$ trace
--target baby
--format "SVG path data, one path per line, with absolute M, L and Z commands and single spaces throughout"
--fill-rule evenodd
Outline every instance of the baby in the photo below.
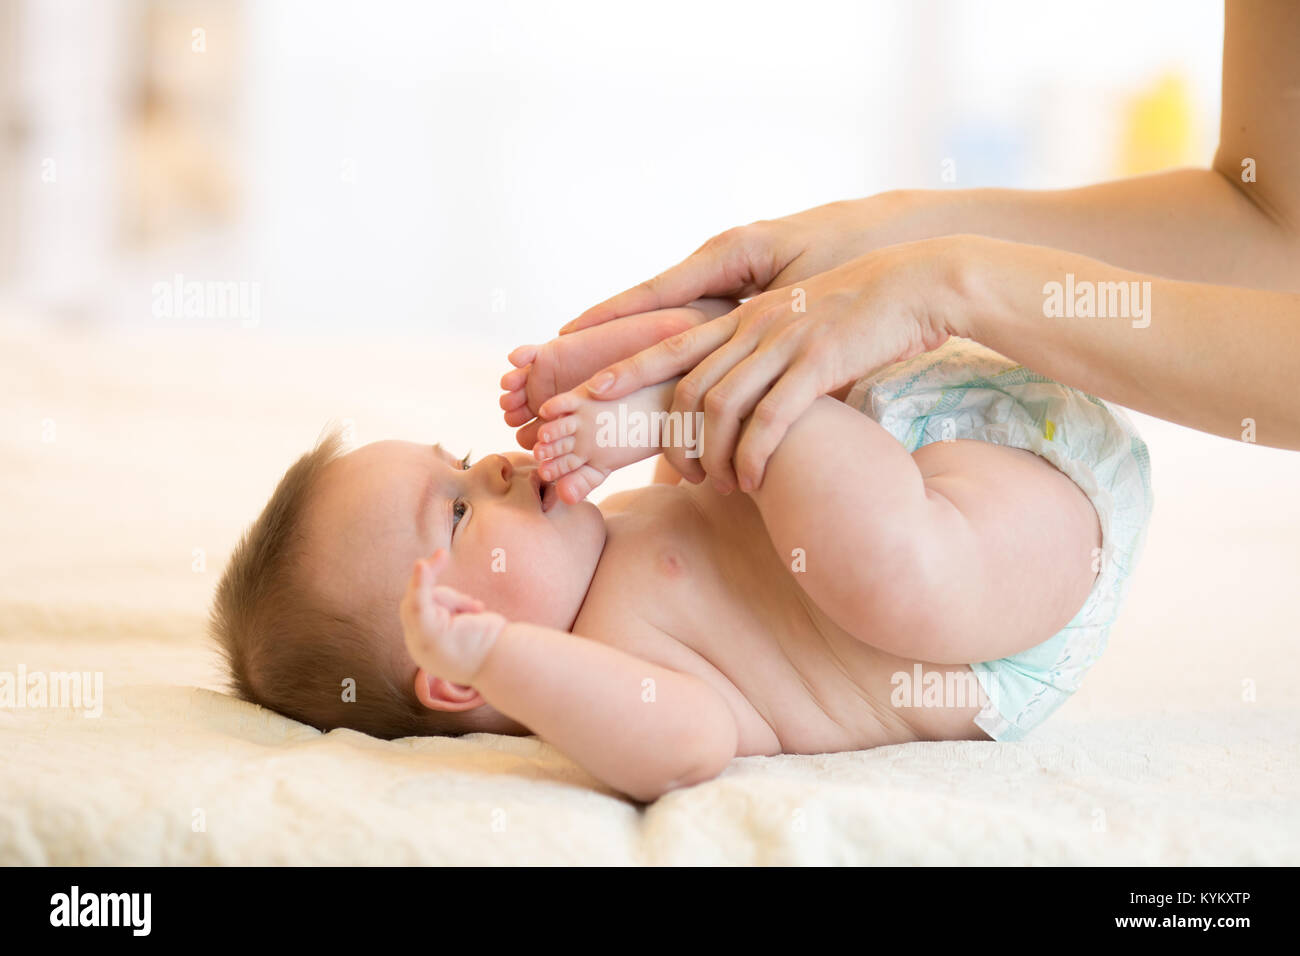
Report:
M 344 454 L 334 434 L 292 466 L 234 553 L 217 591 L 212 620 L 238 695 L 325 730 L 345 726 L 383 737 L 480 732 L 540 735 L 609 786 L 641 802 L 714 777 L 736 756 L 846 751 L 920 740 L 1019 739 L 1068 698 L 1101 651 L 1145 534 L 1151 499 L 1145 447 L 1121 412 L 960 338 L 813 403 L 773 454 L 757 491 L 722 496 L 708 484 L 664 483 L 608 496 L 598 506 L 582 499 L 611 471 L 692 437 L 689 422 L 663 427 L 673 382 L 607 404 L 571 389 L 611 361 L 727 309 L 727 304 L 700 302 L 693 307 L 629 317 L 525 351 L 502 405 L 525 416 L 543 410 L 534 451 L 458 460 L 438 446 L 383 440 Z

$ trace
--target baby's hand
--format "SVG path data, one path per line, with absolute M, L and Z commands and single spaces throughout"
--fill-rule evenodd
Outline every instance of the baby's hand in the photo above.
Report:
M 485 611 L 483 603 L 448 587 L 436 585 L 437 577 L 448 560 L 447 551 L 440 549 L 430 558 L 416 562 L 400 611 L 407 649 L 413 660 L 430 674 L 458 684 L 471 685 L 507 622 L 501 614 Z

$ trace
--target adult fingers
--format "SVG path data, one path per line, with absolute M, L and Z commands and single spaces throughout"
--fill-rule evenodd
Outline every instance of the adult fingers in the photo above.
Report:
M 705 396 L 701 464 L 721 492 L 728 493 L 739 484 L 733 461 L 742 423 L 788 366 L 790 352 L 780 340 L 775 340 L 760 348 L 734 367 Z
M 674 445 L 663 450 L 664 456 L 680 476 L 693 484 L 698 484 L 708 476 L 700 465 L 697 457 L 688 457 L 688 452 L 693 451 L 682 445 Z M 695 439 L 697 443 L 694 454 L 698 455 L 699 441 L 699 436 L 695 435 Z
M 531 451 L 535 446 L 537 441 L 539 429 L 544 422 L 539 419 L 534 419 L 516 431 L 516 439 L 518 443 L 523 449 Z
M 763 288 L 765 281 L 755 268 L 755 262 L 769 257 L 761 255 L 767 240 L 752 226 L 734 228 L 712 238 L 682 262 L 660 274 L 592 307 L 562 327 L 559 334 L 565 334 L 631 314 L 681 306 L 703 297 L 743 298 Z
M 630 357 L 605 368 L 591 377 L 584 385 L 592 396 L 604 400 L 612 400 L 623 397 L 644 387 L 661 383 L 693 368 L 717 348 L 730 339 L 736 327 L 736 320 L 733 313 L 678 333 Z
M 684 374 L 675 391 L 674 410 L 685 412 L 703 410 L 704 396 L 740 363 L 757 349 L 762 350 L 767 346 L 766 333 L 779 313 L 771 307 L 765 294 L 739 306 L 730 313 L 734 328 L 728 341 L 703 358 L 689 371 Z
M 691 483 L 698 483 L 714 473 L 703 459 L 708 449 L 704 442 L 704 434 L 709 424 L 707 416 L 703 414 L 706 397 L 710 390 L 738 364 L 753 352 L 753 344 L 741 343 L 734 336 L 730 341 L 708 355 L 679 382 L 673 396 L 672 413 L 680 414 L 682 422 L 703 420 L 703 425 L 696 437 L 697 444 L 694 449 L 669 448 L 666 453 L 670 461 Z M 721 491 L 728 487 L 719 472 L 718 486 Z M 693 451 L 692 455 L 685 454 L 688 450 Z
M 789 429 L 825 390 L 820 387 L 821 378 L 811 361 L 793 363 L 754 407 L 733 456 L 733 463 L 741 489 L 749 493 L 761 487 L 769 458 L 780 444 Z

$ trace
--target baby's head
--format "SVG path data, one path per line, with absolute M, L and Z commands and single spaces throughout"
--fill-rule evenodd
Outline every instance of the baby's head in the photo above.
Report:
M 396 441 L 375 442 L 346 454 L 336 431 L 289 467 L 262 513 L 236 547 L 216 592 L 210 627 L 228 663 L 234 694 L 324 730 L 346 727 L 384 738 L 476 732 L 525 733 L 529 731 L 485 703 L 479 692 L 420 670 L 406 653 L 398 609 L 415 561 L 445 547 L 450 557 L 438 581 L 478 599 L 507 618 L 569 631 L 582 604 L 604 546 L 605 526 L 599 509 L 587 502 L 569 506 L 537 478 L 535 460 L 522 453 L 488 455 L 472 465 L 435 446 Z

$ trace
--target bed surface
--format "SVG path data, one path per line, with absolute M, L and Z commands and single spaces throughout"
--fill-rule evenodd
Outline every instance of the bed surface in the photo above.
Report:
M 494 403 L 505 354 L 478 344 L 394 345 L 277 340 L 266 330 L 176 325 L 111 336 L 0 326 L 0 542 L 0 671 L 103 671 L 103 716 L 58 709 L 0 709 L 0 864 L 985 863 L 1300 864 L 1300 614 L 1293 599 L 1300 568 L 1300 456 L 1213 438 L 1135 415 L 1151 449 L 1156 508 L 1146 553 L 1106 654 L 1071 701 L 1024 743 L 926 742 L 848 754 L 739 758 L 716 780 L 666 796 L 645 809 L 618 796 L 539 739 L 479 735 L 382 741 L 344 730 L 326 734 L 221 694 L 222 678 L 202 633 L 208 598 L 234 542 L 283 472 L 330 418 L 351 418 L 359 442 L 395 437 L 440 441 L 455 452 L 513 447 Z M 649 480 L 641 469 L 615 488 Z

